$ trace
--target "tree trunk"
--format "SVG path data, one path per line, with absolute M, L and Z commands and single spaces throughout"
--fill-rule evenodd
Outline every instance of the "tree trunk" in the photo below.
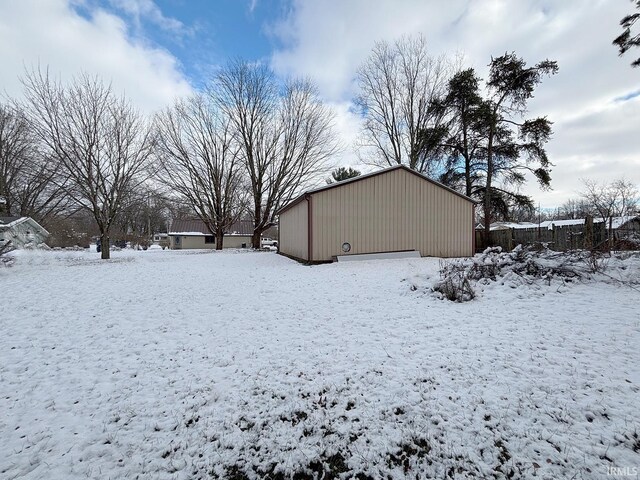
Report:
M 492 246 L 490 239 L 491 212 L 491 177 L 488 173 L 487 178 L 487 182 L 485 191 L 485 195 L 483 207 L 484 219 L 484 235 L 487 247 Z
M 471 197 L 472 193 L 471 169 L 471 163 L 470 159 L 467 154 L 467 156 L 465 156 L 465 192 L 466 196 Z
M 217 228 L 215 237 L 216 239 L 216 250 L 221 250 L 223 249 L 224 231 L 222 228 Z
M 102 233 L 100 238 L 101 242 L 101 259 L 110 259 L 110 240 L 108 234 L 109 233 Z
M 254 230 L 253 234 L 252 235 L 252 247 L 255 249 L 260 249 L 261 247 L 261 237 L 262 231 L 260 230 Z
M 487 152 L 487 166 L 486 183 L 484 203 L 484 230 L 486 242 L 486 246 L 491 246 L 490 236 L 491 214 L 491 193 L 493 170 L 492 158 L 493 154 L 493 141 L 494 127 L 493 124 L 489 132 Z
M 465 189 L 467 197 L 471 197 L 472 192 L 471 175 L 471 158 L 470 158 L 468 141 L 467 130 L 466 117 L 463 115 L 462 119 L 463 123 L 463 156 L 465 160 Z

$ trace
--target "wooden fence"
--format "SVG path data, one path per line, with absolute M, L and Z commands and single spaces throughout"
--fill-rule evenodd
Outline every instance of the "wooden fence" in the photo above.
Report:
M 607 237 L 607 230 L 603 222 L 593 223 L 588 221 L 584 224 L 555 226 L 551 228 L 543 227 L 521 228 L 508 228 L 490 231 L 489 243 L 485 239 L 484 230 L 476 230 L 476 251 L 481 252 L 488 246 L 501 246 L 504 251 L 510 251 L 520 244 L 527 245 L 535 243 L 545 243 L 550 248 L 557 251 L 563 251 L 579 249 L 590 249 L 601 244 Z

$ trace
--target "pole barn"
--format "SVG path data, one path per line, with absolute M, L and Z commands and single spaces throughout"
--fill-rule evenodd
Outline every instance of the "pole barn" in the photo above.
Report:
M 326 186 L 304 193 L 279 210 L 279 251 L 284 255 L 309 263 L 330 262 L 338 256 L 393 252 L 416 251 L 422 256 L 453 257 L 473 256 L 475 248 L 474 208 L 475 201 L 402 165 L 398 165 L 383 170 Z

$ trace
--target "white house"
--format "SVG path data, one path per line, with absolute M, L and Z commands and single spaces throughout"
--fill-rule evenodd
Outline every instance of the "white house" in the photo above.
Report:
M 4 245 L 9 242 L 15 248 L 35 247 L 44 244 L 50 233 L 30 217 L 0 217 L 0 245 Z

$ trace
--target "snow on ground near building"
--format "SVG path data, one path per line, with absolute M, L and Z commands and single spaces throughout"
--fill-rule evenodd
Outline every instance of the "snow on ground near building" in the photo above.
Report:
M 4 479 L 145 478 L 289 478 L 295 472 L 313 475 L 405 478 L 486 477 L 507 478 L 602 478 L 613 472 L 632 472 L 640 466 L 640 368 L 640 292 L 627 286 L 604 282 L 513 288 L 495 283 L 472 302 L 460 304 L 438 299 L 421 287 L 438 278 L 438 259 L 410 259 L 304 266 L 272 253 L 161 251 L 120 251 L 109 262 L 87 252 L 20 252 L 13 268 L 0 268 L 1 313 L 0 318 L 0 477 Z

